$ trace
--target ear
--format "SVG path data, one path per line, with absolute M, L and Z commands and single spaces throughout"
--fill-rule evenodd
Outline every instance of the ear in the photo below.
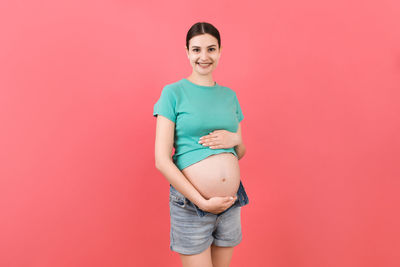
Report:
M 189 57 L 189 52 L 187 47 L 185 45 L 185 49 L 188 59 Z

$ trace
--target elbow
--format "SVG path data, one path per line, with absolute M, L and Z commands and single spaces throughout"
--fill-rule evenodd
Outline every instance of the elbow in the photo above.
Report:
M 157 160 L 155 160 L 155 166 L 157 170 L 160 170 L 161 168 L 161 163 Z
M 161 170 L 163 169 L 166 164 L 169 164 L 169 162 L 172 162 L 172 159 L 157 159 L 156 157 L 155 161 L 155 165 L 156 169 Z
M 246 147 L 242 144 L 236 147 L 235 148 L 236 153 L 237 153 L 239 161 L 245 154 L 246 152 Z

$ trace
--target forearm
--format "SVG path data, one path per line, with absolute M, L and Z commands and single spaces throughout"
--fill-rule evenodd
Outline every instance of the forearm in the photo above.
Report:
M 189 181 L 177 167 L 172 160 L 165 160 L 164 162 L 160 163 L 156 167 L 163 175 L 174 188 L 182 194 L 193 203 L 197 205 L 201 209 L 202 209 L 206 200 Z
M 246 152 L 246 148 L 243 143 L 240 144 L 235 146 L 234 148 L 239 160 L 244 156 Z

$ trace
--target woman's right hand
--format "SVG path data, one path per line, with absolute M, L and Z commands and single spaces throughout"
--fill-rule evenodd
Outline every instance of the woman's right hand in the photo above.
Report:
M 222 212 L 227 209 L 234 204 L 237 198 L 237 196 L 232 197 L 228 196 L 226 197 L 213 197 L 209 199 L 205 200 L 203 209 L 201 210 L 215 214 L 218 214 Z

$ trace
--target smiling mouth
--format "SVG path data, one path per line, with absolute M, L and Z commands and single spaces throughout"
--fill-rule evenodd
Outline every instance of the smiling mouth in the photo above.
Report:
M 206 67 L 211 66 L 212 63 L 195 63 L 201 66 L 202 67 Z

